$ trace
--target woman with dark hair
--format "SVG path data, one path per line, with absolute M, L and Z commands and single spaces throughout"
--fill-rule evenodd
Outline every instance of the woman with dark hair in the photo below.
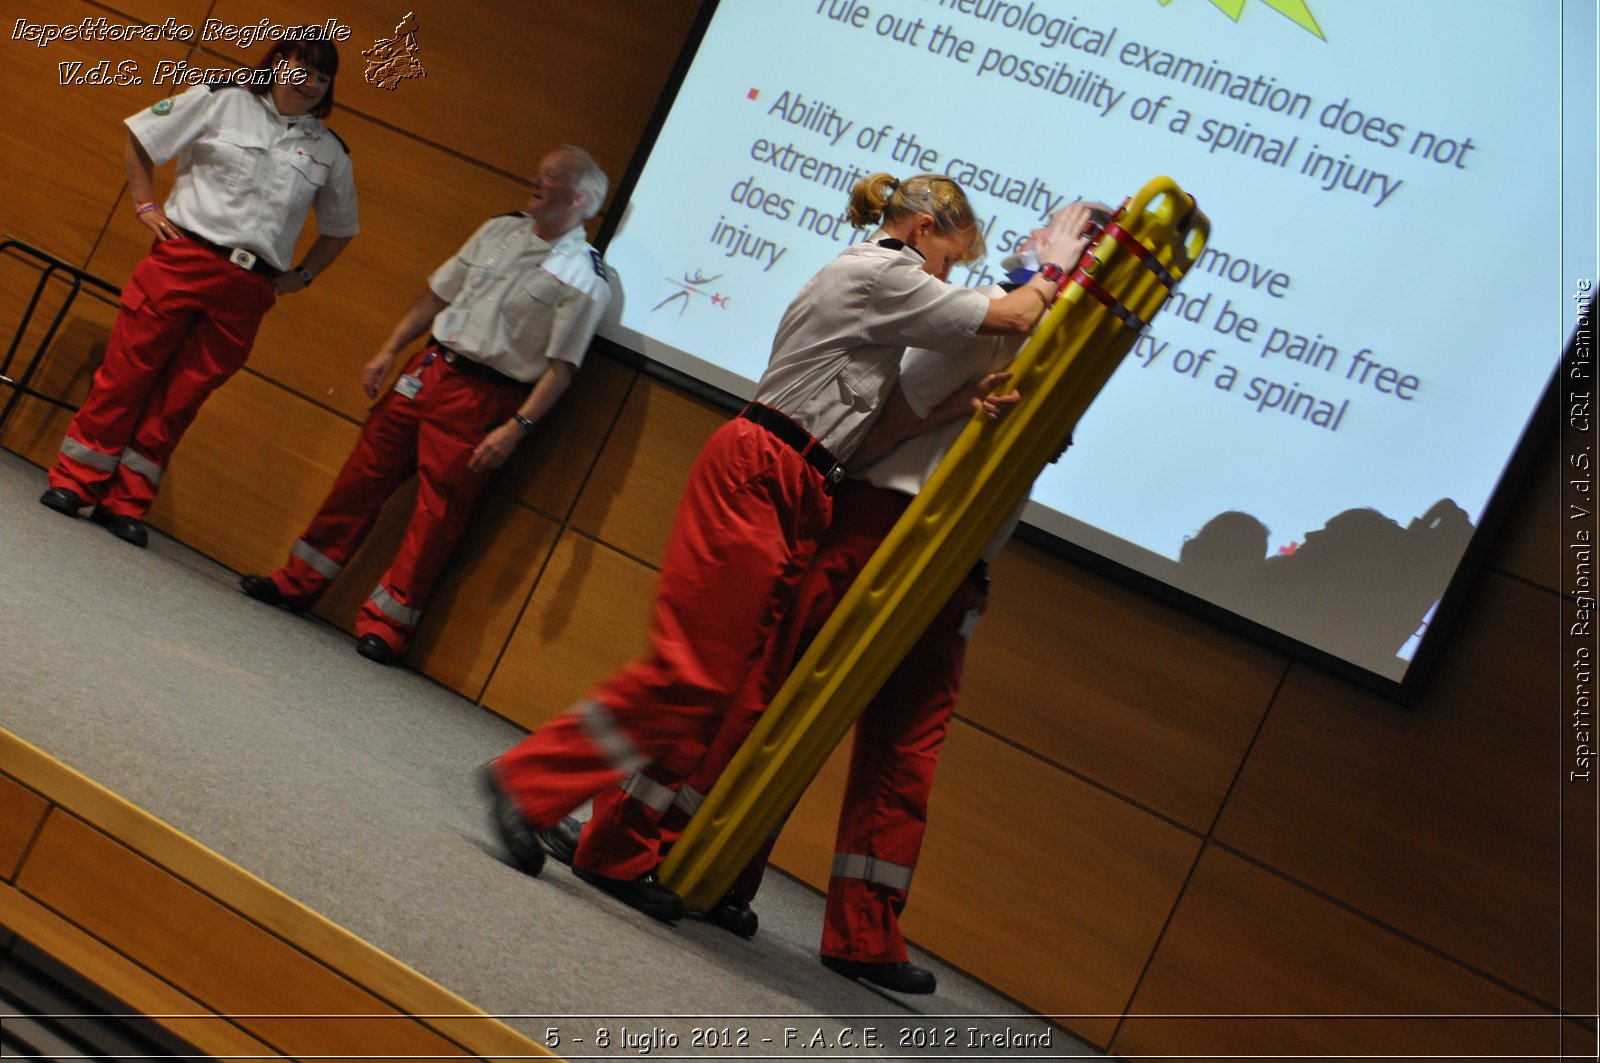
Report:
M 488 774 L 496 827 L 519 868 L 536 875 L 545 861 L 538 834 L 552 830 L 572 808 L 622 782 L 626 799 L 609 801 L 619 817 L 660 816 L 657 798 L 700 760 L 784 609 L 831 517 L 831 492 L 844 476 L 843 463 L 868 462 L 901 438 L 979 412 L 998 418 L 1019 397 L 989 395 L 1007 376 L 992 373 L 921 416 L 895 388 L 905 349 L 923 346 L 942 356 L 959 356 L 976 334 L 1025 334 L 1033 328 L 1066 279 L 1058 263 L 1078 261 L 1088 207 L 1068 207 L 1050 226 L 1038 252 L 1052 266 L 1002 299 L 946 281 L 952 266 L 982 254 L 981 229 L 961 188 L 947 177 L 925 174 L 900 181 L 883 172 L 856 183 L 847 212 L 853 225 L 878 231 L 841 252 L 803 287 L 779 322 L 769 363 L 750 405 L 713 435 L 695 462 L 661 563 L 647 652 L 600 685 L 592 695 L 497 759 Z M 656 847 L 646 842 L 625 861 L 580 849 L 573 865 L 580 877 L 653 917 L 670 920 L 683 916 L 682 899 L 654 879 Z M 647 823 L 617 824 L 617 832 L 654 836 Z
M 320 120 L 330 112 L 339 53 L 327 39 L 284 40 L 271 47 L 249 82 L 197 86 L 128 118 L 124 159 L 134 214 L 154 235 L 155 243 L 122 290 L 119 312 L 89 394 L 69 426 L 41 503 L 68 516 L 91 516 L 118 537 L 142 548 L 148 540 L 142 517 L 155 499 L 167 461 L 206 398 L 245 363 L 262 317 L 280 295 L 301 291 L 331 264 L 358 230 L 356 193 L 347 148 Z M 153 168 L 175 158 L 178 163 L 175 185 L 164 204 L 153 199 Z M 291 262 L 297 239 L 311 207 L 316 209 L 319 236 L 297 267 Z

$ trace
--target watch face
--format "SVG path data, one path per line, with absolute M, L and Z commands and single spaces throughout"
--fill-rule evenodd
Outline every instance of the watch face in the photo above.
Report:
M 313 275 L 309 269 L 303 268 L 299 268 L 295 271 L 304 284 L 309 285 L 313 279 Z

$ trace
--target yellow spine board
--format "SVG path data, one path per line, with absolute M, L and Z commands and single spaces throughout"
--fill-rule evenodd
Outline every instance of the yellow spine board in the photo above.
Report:
M 947 601 L 1136 340 L 1138 334 L 1076 283 L 1071 283 L 1014 362 L 1011 385 L 1023 394 L 1020 403 L 998 424 L 970 423 L 844 597 L 661 866 L 661 881 L 680 893 L 691 910 L 704 911 L 716 903 L 765 838 L 771 834 L 905 654 Z M 1147 183 L 1114 219 L 1176 278 L 1180 279 L 1204 248 L 1210 224 L 1171 178 L 1161 176 Z M 1091 276 L 1145 323 L 1151 320 L 1169 293 L 1153 272 L 1107 234 L 1092 246 Z

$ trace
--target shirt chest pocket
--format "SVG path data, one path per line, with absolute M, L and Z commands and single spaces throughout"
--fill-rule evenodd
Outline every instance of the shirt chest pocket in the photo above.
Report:
M 845 365 L 836 378 L 839 389 L 838 399 L 858 412 L 871 411 L 881 404 L 897 375 L 897 363 L 886 356 L 868 360 L 856 359 Z
M 548 338 L 558 308 L 565 297 L 567 286 L 541 267 L 521 272 L 510 286 L 502 307 L 510 333 L 518 347 L 525 350 L 535 346 L 542 349 Z
M 285 163 L 281 168 L 283 179 L 288 182 L 284 190 L 284 199 L 292 214 L 308 209 L 328 180 L 331 168 L 301 148 L 288 148 Z
M 206 144 L 205 162 L 220 182 L 233 188 L 244 190 L 252 190 L 261 187 L 269 162 L 271 145 L 267 137 L 262 133 L 240 128 L 224 127 Z
M 331 170 L 330 164 L 318 160 L 315 156 L 300 148 L 290 149 L 288 164 L 295 176 L 297 187 L 309 186 L 314 193 L 326 184 Z

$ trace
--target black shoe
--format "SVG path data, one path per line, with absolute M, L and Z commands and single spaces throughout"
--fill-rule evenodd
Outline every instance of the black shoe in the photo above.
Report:
M 91 518 L 94 522 L 104 527 L 116 537 L 139 548 L 146 548 L 148 540 L 148 534 L 145 524 L 137 518 L 124 515 L 112 515 L 96 511 Z
M 240 578 L 239 584 L 242 591 L 249 597 L 257 601 L 274 606 L 282 606 L 298 614 L 302 610 L 282 595 L 276 584 L 269 576 L 259 575 L 245 575 Z
M 91 509 L 90 504 L 68 488 L 53 487 L 46 490 L 39 499 L 40 503 L 50 509 L 69 517 L 76 518 L 82 516 Z
M 705 918 L 712 923 L 746 939 L 752 938 L 756 934 L 759 924 L 759 919 L 747 900 L 730 891 L 719 901 L 705 913 Z
M 685 907 L 679 895 L 659 882 L 653 871 L 631 880 L 609 878 L 574 867 L 573 872 L 581 880 L 613 896 L 644 914 L 663 921 L 671 922 L 685 917 Z
M 491 805 L 491 824 L 511 858 L 511 862 L 520 870 L 531 876 L 538 876 L 545 862 L 545 852 L 538 841 L 537 834 L 529 825 L 511 797 L 502 788 L 493 773 L 492 766 L 486 764 L 482 770 L 482 785 Z
M 877 963 L 854 961 L 826 956 L 821 956 L 821 963 L 830 970 L 849 978 L 860 979 L 893 991 L 908 994 L 932 994 L 936 988 L 936 978 L 932 972 L 908 962 L 888 963 Z
M 398 656 L 383 638 L 375 634 L 367 634 L 360 637 L 356 646 L 357 651 L 362 657 L 384 666 L 390 666 L 396 663 Z
M 582 824 L 577 819 L 568 816 L 550 830 L 533 832 L 548 855 L 564 865 L 571 866 L 581 838 Z

